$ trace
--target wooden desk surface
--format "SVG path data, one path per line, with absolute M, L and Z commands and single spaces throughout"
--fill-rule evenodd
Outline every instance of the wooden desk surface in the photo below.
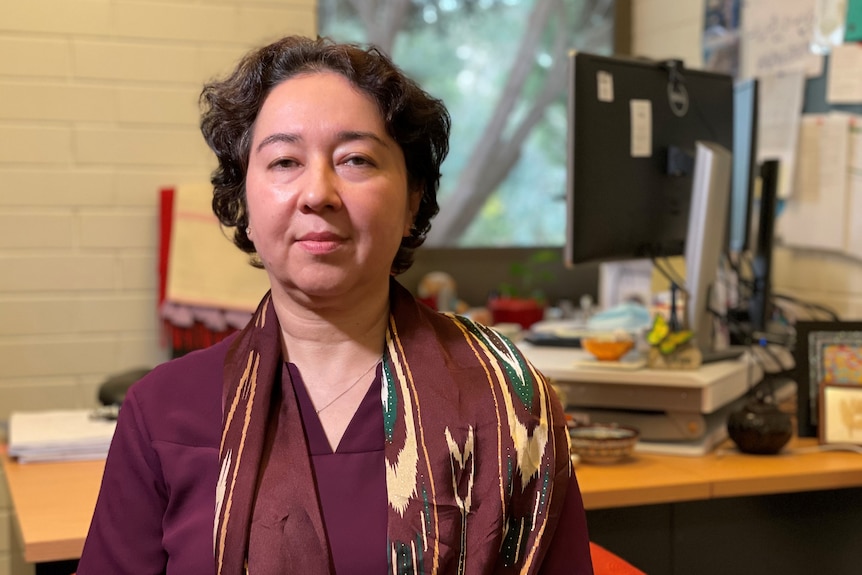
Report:
M 708 455 L 701 457 L 686 457 L 637 453 L 630 461 L 613 465 L 601 466 L 581 464 L 576 468 L 586 509 L 596 509 L 730 497 L 833 489 L 862 486 L 862 454 L 845 451 L 809 451 L 818 445 L 815 438 L 795 438 L 782 453 L 774 456 L 747 455 L 737 452 L 730 441 Z
M 727 497 L 831 489 L 862 486 L 862 455 L 849 452 L 798 453 L 793 450 L 815 447 L 818 443 L 813 439 L 799 439 L 790 444 L 788 451 L 776 456 L 753 456 L 722 449 L 703 457 L 686 457 L 646 454 L 637 454 L 630 462 L 604 466 L 580 464 L 577 471 L 585 505 L 589 509 L 594 509 L 677 502 Z M 25 560 L 34 563 L 78 558 L 81 553 L 99 488 L 105 462 L 39 463 L 21 465 L 9 459 L 0 446 L 5 472 L 22 537 Z
M 99 490 L 105 462 L 98 461 L 18 464 L 7 456 L 5 447 L 0 447 L 5 475 L 23 543 L 24 559 L 30 563 L 35 563 L 73 559 L 80 557 Z

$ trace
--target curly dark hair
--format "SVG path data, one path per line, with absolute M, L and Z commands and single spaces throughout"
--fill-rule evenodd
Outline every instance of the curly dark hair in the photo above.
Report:
M 374 46 L 365 48 L 355 44 L 338 43 L 326 38 L 313 39 L 297 36 L 290 36 L 248 53 L 226 79 L 205 84 L 200 97 L 202 134 L 219 161 L 211 179 L 214 189 L 212 208 L 222 225 L 234 228 L 233 242 L 245 252 L 252 255 L 252 264 L 261 267 L 254 245 L 247 235 L 248 218 L 245 187 L 253 125 L 264 102 L 271 90 L 282 82 L 301 73 L 331 71 L 340 74 L 377 103 L 388 133 L 401 148 L 405 159 L 409 190 L 421 190 L 421 200 L 410 235 L 404 238 L 391 267 L 392 274 L 402 273 L 412 265 L 415 249 L 422 245 L 431 226 L 430 222 L 439 210 L 437 195 L 440 179 L 440 167 L 448 152 L 451 119 L 443 102 L 429 95 L 399 69 L 387 56 Z

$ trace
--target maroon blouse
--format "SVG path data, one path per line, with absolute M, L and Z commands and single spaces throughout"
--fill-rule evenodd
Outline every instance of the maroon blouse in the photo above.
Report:
M 222 364 L 232 337 L 214 346 L 159 366 L 128 392 L 108 457 L 96 509 L 78 569 L 78 575 L 100 575 L 106 573 L 153 573 L 206 575 L 214 572 L 213 529 L 221 422 Z M 318 495 L 334 562 L 339 573 L 385 572 L 386 505 L 383 427 L 379 376 L 368 392 L 336 452 L 332 453 L 311 403 L 295 370 L 293 385 L 283 376 L 282 392 L 292 389 L 297 395 L 316 476 Z M 542 574 L 592 574 L 585 515 L 575 475 L 570 482 L 564 511 L 542 569 Z M 277 556 L 282 560 L 289 552 L 280 542 L 256 553 L 260 541 L 275 534 L 260 534 L 258 524 L 252 524 L 251 559 L 261 567 Z M 294 540 L 292 571 L 297 572 L 303 554 L 313 550 Z M 268 466 L 264 467 L 262 478 L 266 479 Z M 261 484 L 261 491 L 272 486 Z
M 336 573 L 386 573 L 387 503 L 385 477 L 383 415 L 380 396 L 381 369 L 378 365 L 376 377 L 349 424 L 337 449 L 333 452 L 297 368 L 292 364 L 285 364 L 288 369 L 282 369 L 281 394 L 295 393 L 302 417 L 324 523 Z M 261 575 L 279 575 L 295 569 L 300 558 L 289 557 L 273 550 L 297 548 L 296 542 L 285 542 L 287 529 L 274 529 L 269 526 L 274 523 L 281 526 L 291 517 L 284 479 L 290 472 L 290 462 L 280 456 L 279 446 L 286 443 L 277 439 L 286 430 L 280 412 L 275 432 L 275 441 L 268 444 L 252 521 L 249 548 L 249 572 Z M 309 541 L 303 547 L 318 543 Z

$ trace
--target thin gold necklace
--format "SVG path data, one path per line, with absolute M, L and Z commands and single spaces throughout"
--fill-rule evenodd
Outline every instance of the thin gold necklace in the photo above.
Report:
M 338 400 L 353 388 L 370 372 L 380 363 L 381 359 L 377 359 L 368 369 L 361 374 L 358 378 L 335 397 L 322 407 L 318 409 L 316 409 L 316 413 L 319 414 L 330 406 Z

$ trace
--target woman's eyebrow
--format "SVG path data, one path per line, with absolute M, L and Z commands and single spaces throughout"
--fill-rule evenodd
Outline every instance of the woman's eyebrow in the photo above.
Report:
M 302 137 L 298 134 L 278 132 L 270 135 L 266 137 L 260 142 L 256 148 L 256 152 L 260 152 L 265 147 L 274 143 L 295 143 L 301 141 Z
M 388 148 L 389 146 L 388 142 L 373 132 L 352 130 L 342 131 L 337 134 L 337 141 L 344 142 L 362 140 L 370 140 Z M 296 143 L 302 141 L 303 137 L 299 134 L 293 133 L 278 132 L 269 135 L 262 140 L 255 149 L 258 153 L 266 146 L 276 143 Z
M 374 132 L 360 131 L 343 131 L 338 134 L 338 141 L 371 140 L 385 147 L 388 147 L 388 143 Z

